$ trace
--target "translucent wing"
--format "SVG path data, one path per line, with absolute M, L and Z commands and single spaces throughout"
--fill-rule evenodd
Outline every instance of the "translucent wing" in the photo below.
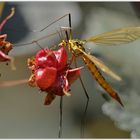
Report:
M 24 80 L 20 80 L 6 81 L 0 81 L 0 89 L 2 87 L 6 87 L 15 86 L 28 83 L 28 79 L 22 79 Z
M 103 63 L 102 61 L 95 57 L 91 55 L 87 54 L 86 55 L 90 60 L 94 62 L 96 66 L 102 70 L 104 72 L 116 80 L 121 81 L 122 80 L 121 77 L 120 77 L 116 74 Z
M 87 42 L 92 42 L 96 44 L 111 46 L 114 45 L 124 44 L 132 42 L 140 38 L 140 27 L 130 27 L 126 28 L 123 28 L 111 31 L 112 32 L 108 32 L 95 36 L 94 36 L 90 38 L 85 40 Z

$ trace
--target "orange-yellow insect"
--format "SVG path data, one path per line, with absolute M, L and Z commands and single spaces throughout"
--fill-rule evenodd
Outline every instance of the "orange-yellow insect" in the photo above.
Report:
M 94 36 L 90 38 L 84 40 L 72 39 L 72 36 L 71 25 L 70 23 L 70 28 L 68 28 L 70 31 L 70 39 L 62 40 L 62 41 L 59 45 L 59 46 L 63 46 L 68 47 L 68 48 L 72 54 L 73 60 L 73 58 L 76 59 L 76 57 L 81 57 L 85 64 L 86 64 L 92 75 L 103 89 L 113 98 L 116 100 L 123 106 L 123 104 L 120 98 L 117 93 L 112 87 L 105 79 L 101 73 L 99 69 L 100 68 L 101 70 L 117 80 L 119 80 L 120 82 L 121 78 L 118 75 L 113 72 L 100 60 L 92 55 L 88 54 L 85 50 L 84 45 L 89 42 L 92 42 L 96 44 L 111 46 L 116 45 L 128 43 L 134 41 L 139 38 L 140 38 L 140 27 L 131 27 L 118 29 L 113 31 L 104 33 L 100 35 Z

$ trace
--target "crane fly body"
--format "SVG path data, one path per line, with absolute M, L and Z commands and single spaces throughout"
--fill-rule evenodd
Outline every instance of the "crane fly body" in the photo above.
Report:
M 76 60 L 76 57 L 81 57 L 84 62 L 88 68 L 92 75 L 99 84 L 110 96 L 116 100 L 123 106 L 122 102 L 120 98 L 117 93 L 112 87 L 105 79 L 99 70 L 98 67 L 105 72 L 117 80 L 121 80 L 121 79 L 118 75 L 111 71 L 108 67 L 104 65 L 104 63 L 95 57 L 85 52 L 85 49 L 83 45 L 87 42 L 83 41 L 77 40 L 69 40 L 67 41 L 63 40 L 62 43 L 59 44 L 59 46 L 64 46 L 64 47 L 68 46 L 69 50 L 73 53 L 72 54 L 75 58 Z
M 91 42 L 98 45 L 111 46 L 126 44 L 134 41 L 140 38 L 140 27 L 130 27 L 117 29 L 112 31 L 103 33 L 99 35 L 94 36 L 84 40 L 74 39 L 72 39 L 71 21 L 71 17 L 69 13 L 69 27 L 64 29 L 66 30 L 66 36 L 69 36 L 67 35 L 67 30 L 71 31 L 70 32 L 70 39 L 67 37 L 67 39 L 62 41 L 59 45 L 60 46 L 68 47 L 69 50 L 72 54 L 72 58 L 73 56 L 75 60 L 77 56 L 78 57 L 81 57 L 84 62 L 88 68 L 92 75 L 102 88 L 113 98 L 117 101 L 123 106 L 123 104 L 120 98 L 117 93 L 112 87 L 106 80 L 101 73 L 99 69 L 100 69 L 107 74 L 113 78 L 119 81 L 121 81 L 122 80 L 120 76 L 119 76 L 114 72 L 107 67 L 103 62 L 94 56 L 87 53 L 86 52 L 84 46 L 86 43 Z
M 120 76 L 119 76 L 114 72 L 107 67 L 103 62 L 94 56 L 87 53 L 86 52 L 84 46 L 86 43 L 91 42 L 98 45 L 111 46 L 126 44 L 134 41 L 140 38 L 140 27 L 130 27 L 117 29 L 113 31 L 102 33 L 104 34 L 97 35 L 84 40 L 72 39 L 71 27 L 67 29 L 71 30 L 70 31 L 70 39 L 64 40 L 58 45 L 68 47 L 72 54 L 75 59 L 77 58 L 75 57 L 81 57 L 84 62 L 88 68 L 92 75 L 99 84 L 110 96 L 116 100 L 123 106 L 123 104 L 120 98 L 117 93 L 112 87 L 106 80 L 101 73 L 99 69 L 100 69 L 107 74 L 113 78 L 119 81 L 121 81 L 122 80 Z

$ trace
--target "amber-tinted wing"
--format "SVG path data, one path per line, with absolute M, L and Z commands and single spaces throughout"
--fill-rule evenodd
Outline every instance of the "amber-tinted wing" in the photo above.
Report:
M 110 69 L 100 60 L 92 55 L 86 54 L 86 55 L 91 61 L 95 63 L 95 65 L 99 68 L 104 72 L 116 80 L 121 81 L 122 80 L 120 76 L 119 76 Z
M 94 62 L 93 63 L 92 59 L 90 59 L 86 53 L 80 49 L 78 50 L 82 53 L 84 54 L 82 56 L 83 60 L 87 66 L 90 71 L 92 75 L 103 89 L 113 98 L 117 101 L 123 106 L 122 102 L 119 96 L 118 95 L 118 94 L 112 87 L 105 79 L 102 75 L 99 70 L 96 66 Z
M 92 42 L 96 44 L 111 46 L 114 45 L 124 44 L 132 42 L 140 38 L 140 27 L 130 27 L 126 28 L 123 28 L 111 31 L 110 32 L 106 32 L 102 34 L 95 36 L 92 37 L 85 40 L 87 42 Z

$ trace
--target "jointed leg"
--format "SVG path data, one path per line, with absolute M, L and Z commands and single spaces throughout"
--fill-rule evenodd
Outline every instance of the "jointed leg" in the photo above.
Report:
M 59 131 L 58 138 L 61 138 L 62 136 L 62 126 L 63 112 L 63 96 L 61 96 L 60 99 L 60 116 L 59 127 Z
M 89 101 L 89 96 L 85 87 L 82 79 L 81 76 L 79 78 L 83 89 L 86 96 L 87 100 L 85 108 L 82 119 L 81 120 L 81 138 L 85 137 L 84 136 L 84 129 L 85 125 L 86 121 L 85 123 L 86 119 L 87 110 Z M 77 63 L 75 58 L 74 61 L 75 65 L 77 68 Z

